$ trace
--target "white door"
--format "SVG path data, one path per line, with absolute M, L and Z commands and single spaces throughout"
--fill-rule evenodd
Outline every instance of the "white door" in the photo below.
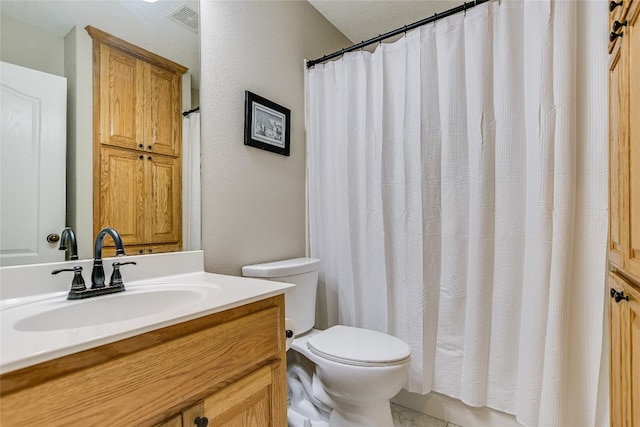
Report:
M 47 243 L 48 234 L 60 234 L 65 226 L 66 192 L 65 188 L 66 164 L 66 78 L 6 63 L 0 62 L 0 114 L 1 118 L 0 183 L 0 266 L 60 261 L 64 260 L 64 251 L 59 251 L 57 243 Z

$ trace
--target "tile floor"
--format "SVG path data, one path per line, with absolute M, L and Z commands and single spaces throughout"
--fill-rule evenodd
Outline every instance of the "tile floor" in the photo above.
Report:
M 391 405 L 394 427 L 462 427 L 452 423 L 435 418 L 410 409 L 393 403 Z

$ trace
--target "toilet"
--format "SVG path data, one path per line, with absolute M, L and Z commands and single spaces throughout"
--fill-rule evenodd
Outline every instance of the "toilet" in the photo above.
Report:
M 338 325 L 325 330 L 314 329 L 317 282 L 320 260 L 312 258 L 299 258 L 242 267 L 244 277 L 252 277 L 296 284 L 295 288 L 285 294 L 285 316 L 295 327 L 295 335 L 289 351 L 293 350 L 313 363 L 315 370 L 308 388 L 319 414 L 328 413 L 328 425 L 334 427 L 393 427 L 389 400 L 399 392 L 407 378 L 411 353 L 408 345 L 400 339 L 380 332 L 359 328 Z M 305 421 L 302 425 L 327 425 L 321 421 Z M 290 410 L 289 425 L 295 425 Z M 294 366 L 289 365 L 288 377 Z

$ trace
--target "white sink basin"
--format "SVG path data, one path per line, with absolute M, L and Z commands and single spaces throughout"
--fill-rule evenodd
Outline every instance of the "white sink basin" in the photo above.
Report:
M 71 301 L 67 300 L 46 300 L 29 304 L 31 314 L 20 319 L 14 323 L 13 328 L 18 331 L 35 332 L 62 330 L 73 330 L 78 328 L 102 325 L 142 318 L 184 309 L 199 304 L 203 299 L 208 298 L 220 292 L 220 287 L 212 284 L 183 283 L 161 284 L 140 286 L 132 288 L 120 293 L 94 297 L 82 300 Z

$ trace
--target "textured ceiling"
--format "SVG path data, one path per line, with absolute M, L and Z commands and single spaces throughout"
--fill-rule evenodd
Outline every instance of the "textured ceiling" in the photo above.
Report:
M 190 68 L 194 87 L 199 87 L 200 74 L 199 51 L 199 35 L 167 18 L 170 13 L 183 4 L 198 12 L 198 0 L 160 0 L 155 3 L 127 0 L 72 0 L 62 1 L 22 0 L 0 0 L 0 13 L 63 38 L 75 26 L 91 25 Z M 315 8 L 352 42 L 356 43 L 414 22 L 463 3 L 458 0 L 307 0 Z
M 459 0 L 368 0 L 308 0 L 322 15 L 355 44 L 409 24 L 465 3 Z
M 200 3 L 196 0 L 160 0 L 155 3 L 126 0 L 72 0 L 62 1 L 20 0 L 0 0 L 0 13 L 14 19 L 63 38 L 74 26 L 91 25 L 118 37 L 187 67 L 192 74 L 192 86 L 199 87 L 200 68 L 199 51 L 199 35 L 166 17 L 183 4 L 198 12 Z

